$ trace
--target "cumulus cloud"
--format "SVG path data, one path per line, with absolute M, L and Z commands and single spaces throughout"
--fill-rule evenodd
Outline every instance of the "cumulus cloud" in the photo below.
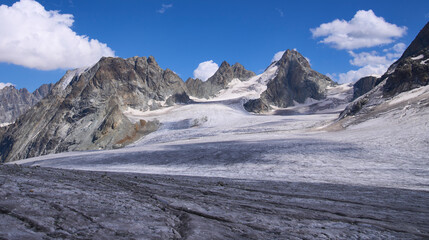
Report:
M 377 46 L 394 42 L 394 38 L 402 37 L 406 32 L 407 28 L 397 26 L 397 25 L 386 22 L 384 18 L 376 16 L 372 10 L 365 11 L 360 9 L 350 21 L 342 20 L 337 19 L 331 22 L 322 24 L 318 27 L 310 30 L 315 38 L 320 37 L 324 37 L 320 42 L 330 45 L 335 48 L 351 50 L 360 48 Z
M 370 76 L 374 76 L 378 77 L 384 74 L 388 67 L 389 66 L 383 65 L 368 65 L 356 70 L 351 70 L 346 73 L 342 73 L 338 74 L 338 78 L 337 82 L 341 84 L 346 83 L 354 82 L 358 80 L 363 77 Z
M 166 10 L 174 6 L 172 5 L 174 4 L 162 4 L 161 10 L 160 8 L 157 12 L 161 14 L 165 13 Z
M 41 70 L 47 70 L 77 68 L 91 65 L 98 61 L 103 56 L 114 56 L 114 52 L 105 44 L 95 39 L 91 39 L 87 36 L 79 35 L 71 29 L 74 21 L 72 14 L 62 14 L 57 11 L 48 11 L 40 4 L 33 0 L 22 0 L 10 6 L 0 4 L 0 62 L 5 62 Z
M 218 69 L 219 67 L 217 63 L 213 62 L 213 60 L 208 60 L 210 61 L 207 61 L 200 63 L 193 73 L 194 74 L 194 78 L 198 78 L 202 80 L 202 81 L 206 81 L 209 78 L 214 75 L 214 74 Z
M 280 51 L 276 53 L 275 54 L 272 59 L 271 62 L 279 61 L 285 52 L 286 51 Z
M 354 66 L 361 67 L 356 70 L 351 70 L 345 73 L 335 74 L 331 74 L 329 75 L 331 78 L 336 80 L 340 83 L 347 83 L 356 81 L 363 77 L 368 76 L 379 76 L 383 75 L 391 64 L 395 61 L 401 56 L 405 49 L 405 43 L 396 43 L 393 47 L 389 48 L 383 50 L 384 55 L 380 55 L 377 51 L 365 52 L 356 53 L 352 51 L 348 51 L 351 57 L 350 64 Z
M 8 86 L 15 86 L 13 84 L 9 83 L 4 83 L 0 82 L 0 89 L 2 89 Z

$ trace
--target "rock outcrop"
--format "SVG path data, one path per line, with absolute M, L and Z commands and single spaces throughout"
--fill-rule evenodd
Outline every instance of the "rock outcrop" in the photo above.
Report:
M 368 92 L 376 86 L 378 78 L 374 76 L 367 76 L 369 77 L 364 77 L 355 82 L 353 86 L 353 100 L 363 95 Z
M 47 95 L 48 95 L 54 84 L 44 84 L 32 93 L 31 93 L 25 88 L 17 89 L 13 86 L 8 86 L 0 90 L 0 123 L 11 123 L 15 121 L 15 119 L 21 115 Z
M 347 106 L 338 119 L 343 119 L 349 116 L 374 112 L 376 109 L 375 107 L 396 96 L 401 93 L 406 92 L 419 87 L 429 85 L 429 23 L 427 23 L 403 54 L 396 62 L 392 64 L 384 75 L 376 81 L 374 88 L 367 93 L 361 96 Z
M 91 68 L 69 71 L 53 88 L 50 94 L 27 112 L 17 119 L 15 123 L 9 126 L 0 138 L 0 160 L 5 162 L 52 153 L 76 150 L 105 149 L 121 147 L 136 140 L 149 132 L 156 130 L 158 126 L 157 122 L 147 122 L 142 120 L 134 124 L 122 113 L 130 108 L 144 111 L 178 103 L 183 103 L 189 101 L 184 82 L 171 70 L 164 70 L 160 68 L 153 57 L 136 57 L 125 59 L 108 57 L 110 58 L 103 58 Z
M 190 95 L 199 98 L 209 98 L 214 96 L 221 90 L 226 88 L 230 82 L 234 79 L 238 79 L 244 81 L 255 75 L 253 72 L 246 70 L 240 63 L 236 63 L 232 66 L 225 61 L 224 61 L 214 75 L 205 81 L 199 79 L 195 79 L 189 78 L 186 82 L 187 89 Z
M 267 86 L 267 90 L 262 93 L 260 98 L 249 101 L 243 105 L 247 111 L 258 113 L 268 111 L 273 106 L 284 108 L 290 106 L 294 105 L 294 101 L 299 103 L 303 103 L 309 98 L 319 100 L 326 97 L 326 90 L 328 86 L 334 86 L 335 84 L 330 78 L 311 69 L 310 65 L 306 59 L 301 54 L 294 50 L 287 50 L 279 61 L 275 63 L 278 67 L 277 74 L 275 78 L 268 82 Z

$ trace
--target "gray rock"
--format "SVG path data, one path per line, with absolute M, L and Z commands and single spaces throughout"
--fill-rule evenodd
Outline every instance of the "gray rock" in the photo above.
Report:
M 378 78 L 373 76 L 367 76 L 369 77 L 364 77 L 358 80 L 353 86 L 353 100 L 363 95 L 368 92 L 375 87 L 375 86 L 377 82 Z
M 20 117 L 14 124 L 9 126 L 0 138 L 0 155 L 1 161 L 5 162 L 47 154 L 68 151 L 107 149 L 125 145 L 137 140 L 146 134 L 157 129 L 160 123 L 155 122 L 147 122 L 143 120 L 134 124 L 122 113 L 129 108 L 140 110 L 156 109 L 168 104 L 182 103 L 189 100 L 184 82 L 172 70 L 162 70 L 158 65 L 153 57 L 134 57 L 129 59 L 113 58 L 103 58 L 95 65 L 89 69 L 70 71 L 55 85 L 49 95 Z
M 14 86 L 10 86 L 0 89 L 0 123 L 10 123 L 14 122 L 16 118 L 27 111 L 30 107 L 34 105 L 48 94 L 53 86 L 53 84 L 44 84 L 32 93 L 28 92 L 28 90 L 24 88 L 18 90 Z
M 244 81 L 255 75 L 253 72 L 246 70 L 240 63 L 236 63 L 232 66 L 225 61 L 224 61 L 214 75 L 205 81 L 205 82 L 199 79 L 195 79 L 189 78 L 186 82 L 187 89 L 190 95 L 199 98 L 209 98 L 214 96 L 221 90 L 226 88 L 231 81 L 236 78 L 242 81 Z
M 404 59 L 413 55 L 415 55 L 423 49 L 428 47 L 429 45 L 429 21 L 422 29 L 410 45 L 404 52 L 400 59 L 398 61 L 402 59 Z
M 429 23 L 427 23 L 404 53 L 401 58 L 391 65 L 385 74 L 381 78 L 377 79 L 372 90 L 357 99 L 348 105 L 344 111 L 340 115 L 339 120 L 359 114 L 367 115 L 374 111 L 373 108 L 381 104 L 388 99 L 404 92 L 429 84 L 429 62 L 423 63 L 425 60 L 429 59 Z M 386 112 L 388 109 L 384 109 Z
M 277 75 L 274 79 L 270 80 L 267 85 L 267 90 L 262 93 L 260 99 L 247 102 L 243 105 L 247 111 L 258 113 L 269 110 L 269 106 L 272 105 L 283 108 L 294 105 L 294 101 L 302 104 L 308 98 L 312 98 L 318 100 L 322 99 L 326 97 L 326 87 L 336 85 L 330 78 L 311 69 L 310 65 L 306 59 L 301 54 L 294 50 L 287 50 L 279 61 L 275 64 L 278 66 Z

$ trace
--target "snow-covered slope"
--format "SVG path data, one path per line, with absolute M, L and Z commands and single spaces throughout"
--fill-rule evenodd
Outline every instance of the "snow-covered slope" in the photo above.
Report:
M 429 124 L 428 89 L 422 88 L 399 96 L 391 101 L 401 101 L 410 107 L 395 108 L 390 111 L 342 131 L 332 131 L 324 126 L 336 120 L 338 114 L 333 111 L 325 111 L 313 114 L 293 115 L 275 115 L 271 114 L 259 115 L 247 113 L 237 99 L 197 103 L 189 105 L 179 105 L 165 109 L 147 112 L 130 111 L 125 113 L 131 121 L 158 119 L 162 125 L 159 130 L 146 136 L 138 142 L 125 148 L 108 151 L 75 152 L 44 156 L 17 162 L 35 165 L 73 169 L 134 172 L 254 179 L 266 179 L 286 181 L 319 182 L 354 185 L 364 185 L 429 190 L 428 161 Z M 349 96 L 347 85 L 330 89 L 329 99 L 342 99 Z
M 228 100 L 240 98 L 249 99 L 255 99 L 260 97 L 261 93 L 267 89 L 267 83 L 275 77 L 277 72 L 277 65 L 271 64 L 264 73 L 252 77 L 245 81 L 241 81 L 238 79 L 234 79 L 228 84 L 227 88 L 220 91 L 216 96 L 209 99 L 210 100 L 199 99 L 196 101 L 215 101 Z

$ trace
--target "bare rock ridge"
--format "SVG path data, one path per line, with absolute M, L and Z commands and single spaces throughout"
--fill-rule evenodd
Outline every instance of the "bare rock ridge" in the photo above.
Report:
M 32 93 L 31 93 L 25 88 L 17 89 L 13 86 L 8 86 L 0 90 L 0 123 L 10 123 L 14 122 L 16 118 L 27 111 L 30 107 L 34 105 L 43 98 L 48 95 L 52 88 L 54 84 L 44 84 Z
M 205 81 L 199 79 L 195 79 L 189 78 L 186 82 L 187 89 L 190 95 L 199 98 L 207 98 L 215 96 L 220 90 L 225 89 L 232 80 L 236 78 L 242 81 L 244 81 L 255 75 L 253 72 L 246 70 L 240 63 L 236 63 L 232 66 L 225 61 L 224 61 L 214 75 Z
M 148 132 L 155 131 L 158 127 L 158 122 L 147 122 L 143 120 L 134 124 L 122 113 L 130 108 L 140 110 L 156 109 L 166 105 L 178 103 L 186 103 L 189 99 L 184 82 L 172 71 L 168 69 L 164 70 L 160 68 L 153 57 L 136 57 L 125 59 L 108 57 L 110 58 L 103 58 L 91 68 L 69 71 L 53 88 L 50 94 L 28 111 L 19 117 L 14 124 L 10 125 L 0 137 L 0 158 L 2 162 L 7 162 L 52 153 L 77 150 L 104 149 L 120 147 L 136 140 Z
M 403 54 L 400 59 L 393 63 L 382 77 L 371 83 L 374 87 L 365 94 L 361 96 L 347 106 L 345 110 L 341 114 L 339 119 L 341 119 L 361 113 L 365 113 L 374 112 L 373 107 L 381 104 L 386 100 L 404 92 L 429 84 L 429 23 L 427 23 Z
M 287 50 L 279 61 L 275 63 L 278 67 L 277 74 L 275 78 L 268 82 L 267 86 L 267 90 L 262 93 L 260 98 L 258 99 L 248 101 L 244 106 L 247 111 L 258 113 L 270 110 L 271 105 L 284 108 L 293 105 L 295 101 L 302 104 L 306 99 L 310 98 L 319 100 L 326 97 L 326 87 L 336 85 L 330 78 L 311 69 L 310 65 L 306 59 L 301 54 L 294 50 Z

